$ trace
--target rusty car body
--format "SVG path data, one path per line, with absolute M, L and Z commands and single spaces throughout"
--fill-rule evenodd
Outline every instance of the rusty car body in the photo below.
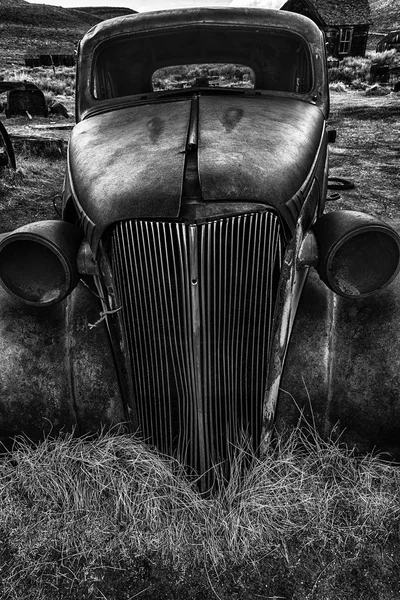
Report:
M 77 61 L 76 124 L 70 141 L 61 220 L 32 223 L 2 237 L 0 244 L 0 279 L 5 290 L 0 301 L 1 429 L 3 440 L 23 431 L 33 438 L 71 426 L 82 434 L 121 422 L 163 453 L 175 455 L 202 478 L 202 487 L 211 486 L 213 466 L 228 464 L 235 447 L 245 439 L 257 451 L 267 443 L 275 423 L 294 423 L 311 408 L 315 427 L 327 436 L 335 426 L 345 430 L 343 438 L 363 450 L 375 447 L 395 452 L 400 420 L 398 368 L 400 348 L 394 329 L 399 319 L 398 285 L 394 280 L 399 269 L 400 241 L 395 229 L 370 215 L 350 211 L 324 212 L 328 183 L 329 99 L 324 35 L 305 17 L 275 10 L 235 8 L 201 8 L 137 14 L 105 21 L 89 31 L 80 44 Z
M 5 105 L 5 114 L 7 118 L 20 115 L 39 116 L 48 117 L 48 109 L 43 92 L 33 83 L 25 81 L 0 81 L 0 92 L 7 92 L 7 101 Z

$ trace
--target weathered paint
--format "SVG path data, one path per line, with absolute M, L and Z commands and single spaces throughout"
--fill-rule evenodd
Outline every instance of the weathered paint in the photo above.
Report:
M 33 439 L 39 438 L 43 432 L 56 431 L 64 427 L 70 428 L 76 425 L 77 420 L 74 406 L 69 394 L 68 367 L 65 358 L 65 304 L 58 304 L 45 309 L 28 306 L 10 297 L 4 290 L 0 288 L 0 408 L 1 438 L 6 441 L 8 437 L 24 432 Z
M 107 316 L 103 316 L 101 305 L 96 295 L 95 287 L 92 291 L 81 283 L 69 298 L 66 309 L 67 331 L 66 341 L 69 366 L 70 388 L 74 403 L 79 432 L 96 432 L 103 426 L 111 426 L 115 424 L 126 423 L 128 418 L 122 402 L 118 380 L 105 320 Z
M 315 271 L 311 268 L 298 308 L 281 383 L 281 391 L 277 408 L 276 421 L 278 428 L 297 423 L 301 409 L 309 423 L 314 424 L 322 435 L 328 436 L 334 431 L 341 434 L 341 440 L 355 446 L 360 451 L 378 450 L 388 452 L 400 460 L 400 339 L 398 334 L 400 323 L 400 279 L 398 278 L 386 289 L 373 296 L 357 299 L 348 299 L 336 296 L 322 282 Z
M 33 439 L 40 439 L 43 434 L 74 429 L 79 433 L 95 432 L 103 425 L 108 426 L 125 421 L 125 416 L 119 395 L 118 385 L 105 327 L 103 322 L 93 329 L 89 329 L 89 323 L 98 320 L 101 309 L 97 298 L 81 283 L 67 300 L 57 305 L 40 308 L 29 306 L 13 299 L 0 288 L 0 437 L 5 443 L 12 436 L 23 432 Z
M 311 170 L 319 146 L 324 125 L 323 115 L 317 107 L 297 100 L 260 97 L 250 98 L 214 97 L 199 97 L 199 173 L 200 183 L 204 200 L 214 201 L 222 199 L 228 201 L 260 201 L 276 208 L 282 213 L 286 204 L 302 186 Z M 235 120 L 235 115 L 241 116 Z
M 144 217 L 173 218 L 179 215 L 183 180 L 186 142 L 190 117 L 191 100 L 187 100 L 126 108 L 90 118 L 77 125 L 72 133 L 69 149 L 70 182 L 73 193 L 86 215 L 96 225 L 97 237 L 110 224 L 118 220 Z
M 121 109 L 92 117 L 77 125 L 72 135 L 69 152 L 70 184 L 78 205 L 95 227 L 92 248 L 96 246 L 104 230 L 115 221 L 136 218 L 177 218 L 181 205 L 187 140 L 190 136 L 191 100 L 175 100 Z M 291 214 L 287 205 L 295 194 L 305 185 L 323 151 L 324 129 L 325 123 L 321 111 L 315 106 L 294 99 L 258 98 L 205 97 L 199 96 L 198 169 L 202 201 L 258 202 L 276 208 L 287 222 L 291 222 Z M 227 114 L 240 114 L 241 118 L 230 127 L 226 127 Z M 156 137 L 152 125 L 156 120 L 158 124 Z
M 264 397 L 263 408 L 263 415 L 261 439 L 261 453 L 266 449 L 270 441 L 274 425 L 279 393 L 279 387 L 290 337 L 298 305 L 307 273 L 307 269 L 298 269 L 298 258 L 304 238 L 304 224 L 308 219 L 308 212 L 312 206 L 316 212 L 318 205 L 310 194 L 302 209 L 294 237 L 286 249 L 275 309 L 274 321 L 267 380 Z

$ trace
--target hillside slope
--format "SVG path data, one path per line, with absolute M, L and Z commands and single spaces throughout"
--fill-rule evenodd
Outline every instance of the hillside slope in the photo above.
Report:
M 400 0 L 369 0 L 371 8 L 373 23 L 371 30 L 376 31 L 383 32 L 400 29 Z
M 51 51 L 56 51 L 60 53 L 73 53 L 75 43 L 95 24 L 105 19 L 134 12 L 129 9 L 108 7 L 94 8 L 90 7 L 79 9 L 68 9 L 55 6 L 40 4 L 31 4 L 22 0 L 0 0 L 0 63 L 2 67 L 7 67 L 24 64 L 24 56 L 33 55 L 39 47 L 43 52 L 47 47 Z
M 24 0 L 0 0 L 0 7 L 8 7 L 25 6 L 29 4 L 29 3 Z

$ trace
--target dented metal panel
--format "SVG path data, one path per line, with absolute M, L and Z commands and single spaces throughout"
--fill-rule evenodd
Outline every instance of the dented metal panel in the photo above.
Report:
M 94 328 L 89 326 L 100 319 L 101 306 L 96 296 L 81 284 L 66 302 L 43 308 L 32 307 L 15 300 L 0 287 L 0 439 L 5 440 L 23 432 L 35 441 L 46 434 L 56 435 L 60 430 L 74 430 L 80 434 L 98 431 L 100 427 L 125 422 L 126 418 L 119 391 L 119 387 L 104 321 Z
M 120 219 L 147 217 L 173 218 L 179 215 L 184 170 L 186 142 L 190 117 L 191 100 L 185 99 L 180 101 L 130 107 L 93 117 L 79 124 L 72 134 L 69 149 L 69 164 L 73 191 L 87 217 L 95 224 L 99 235 L 111 223 Z
M 400 437 L 400 340 L 398 335 L 400 320 L 399 300 L 400 282 L 398 277 L 388 289 L 373 296 L 356 300 L 339 297 L 329 290 L 319 278 L 315 270 L 311 269 L 299 305 L 281 382 L 281 391 L 277 407 L 276 422 L 279 429 L 297 423 L 302 413 L 304 419 L 322 435 L 340 436 L 341 441 L 357 448 L 361 452 L 372 451 L 387 452 L 400 461 L 399 441 Z
M 261 201 L 282 210 L 286 202 L 301 188 L 313 164 L 324 126 L 324 119 L 320 110 L 315 106 L 291 99 L 214 97 L 200 97 L 199 106 L 199 176 L 204 200 L 250 200 Z

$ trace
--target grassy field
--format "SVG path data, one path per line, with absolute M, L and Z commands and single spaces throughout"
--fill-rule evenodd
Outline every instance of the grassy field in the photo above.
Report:
M 393 600 L 400 597 L 400 470 L 371 456 L 357 458 L 338 442 L 326 441 L 297 430 L 280 436 L 263 460 L 254 459 L 249 470 L 242 468 L 249 458 L 244 448 L 229 485 L 211 499 L 201 497 L 175 461 L 158 456 L 125 434 L 101 436 L 99 440 L 79 440 L 67 435 L 57 441 L 50 439 L 38 446 L 21 441 L 0 462 L 0 600 L 159 600 L 163 599 L 190 600 L 255 600 L 259 598 L 281 600 Z M 341 199 L 329 204 L 329 208 L 352 208 L 371 212 L 388 220 L 400 214 L 400 178 L 398 166 L 400 147 L 400 97 L 394 94 L 372 99 L 355 90 L 333 93 L 330 126 L 338 130 L 338 142 L 331 146 L 331 174 L 353 180 L 355 189 L 344 192 Z M 50 149 L 40 157 L 24 144 L 17 148 L 17 172 L 5 170 L 0 177 L 2 232 L 30 221 L 54 217 L 53 197 L 61 191 L 66 156 Z M 29 135 L 50 120 L 4 119 L 10 133 Z M 73 97 L 62 82 L 57 90 L 50 81 L 48 93 L 73 107 Z M 65 123 L 60 116 L 52 124 Z
M 304 435 L 299 429 L 281 437 L 262 460 L 254 459 L 249 470 L 246 450 L 239 456 L 229 485 L 211 499 L 203 498 L 185 478 L 179 465 L 173 461 L 156 455 L 127 435 L 105 435 L 94 441 L 64 437 L 56 441 L 48 440 L 37 448 L 21 441 L 0 464 L 0 513 L 1 517 L 0 582 L 3 600 L 71 600 L 188 599 L 252 600 L 257 598 L 350 600 L 357 599 L 395 600 L 400 593 L 399 493 L 400 471 L 370 456 L 358 460 L 339 444 Z
M 13 139 L 17 160 L 17 171 L 5 170 L 0 178 L 0 193 L 2 200 L 0 207 L 0 234 L 30 221 L 56 218 L 52 200 L 62 191 L 66 160 L 66 154 L 63 141 L 68 139 L 69 131 L 61 128 L 74 125 L 74 99 L 75 69 L 71 67 L 57 67 L 54 71 L 50 68 L 40 67 L 29 69 L 22 67 L 0 68 L 0 76 L 6 81 L 26 81 L 34 83 L 43 91 L 46 101 L 49 106 L 55 102 L 61 102 L 66 108 L 70 117 L 66 119 L 58 114 L 47 117 L 36 117 L 32 120 L 22 116 L 6 119 L 4 113 L 0 117 Z M 36 139 L 43 137 L 57 140 L 61 143 L 49 143 L 44 149 L 26 142 L 24 138 Z M 6 102 L 6 94 L 0 94 L 0 102 Z

